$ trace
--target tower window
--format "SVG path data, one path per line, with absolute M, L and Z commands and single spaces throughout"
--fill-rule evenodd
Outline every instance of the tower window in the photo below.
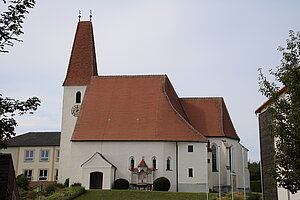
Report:
M 188 152 L 193 152 L 193 145 L 188 145 Z
M 76 103 L 81 103 L 81 92 L 79 91 L 77 91 L 76 96 Z

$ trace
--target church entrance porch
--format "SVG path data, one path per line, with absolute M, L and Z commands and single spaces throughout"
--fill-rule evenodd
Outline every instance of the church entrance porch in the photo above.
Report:
M 102 189 L 103 183 L 103 173 L 101 172 L 94 172 L 90 173 L 90 188 L 88 189 Z
M 86 160 L 81 166 L 81 179 L 80 181 L 85 188 L 88 189 L 111 189 L 115 178 L 116 167 L 105 158 L 101 153 L 97 152 L 96 153 Z M 70 180 L 74 182 L 72 179 Z

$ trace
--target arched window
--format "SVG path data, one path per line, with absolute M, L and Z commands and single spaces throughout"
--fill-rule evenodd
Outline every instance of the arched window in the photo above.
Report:
M 129 160 L 130 162 L 130 166 L 129 164 L 130 169 L 133 169 L 134 167 L 134 162 L 135 164 L 134 157 L 132 155 Z
M 171 171 L 171 157 L 168 157 L 166 163 L 166 169 L 167 171 Z
M 152 159 L 152 167 L 155 171 L 157 168 L 157 161 L 155 155 Z
M 211 149 L 212 149 L 212 170 L 213 172 L 217 172 L 218 171 L 217 168 L 217 149 L 216 145 L 213 145 Z
M 81 93 L 82 92 L 78 91 L 76 93 L 76 103 L 81 103 Z

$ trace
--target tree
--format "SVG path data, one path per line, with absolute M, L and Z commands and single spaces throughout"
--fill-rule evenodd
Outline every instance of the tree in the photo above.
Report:
M 20 42 L 22 42 L 22 40 L 18 38 L 22 33 L 23 35 L 22 27 L 23 21 L 25 18 L 25 14 L 29 13 L 27 9 L 33 8 L 35 4 L 35 0 L 11 0 L 13 1 L 2 0 L 2 3 L 7 5 L 7 11 L 4 11 L 0 16 L 0 52 L 2 52 L 7 53 L 6 46 L 13 46 L 15 41 Z
M 14 117 L 16 113 L 20 115 L 22 115 L 28 112 L 31 114 L 36 110 L 40 104 L 40 100 L 36 97 L 34 97 L 30 98 L 25 101 L 16 100 L 8 97 L 2 97 L 2 94 L 0 94 L 0 149 L 5 148 L 7 147 L 6 142 L 9 139 L 13 136 L 15 136 L 15 128 L 17 125 L 17 123 Z
M 278 48 L 282 53 L 281 64 L 274 70 L 269 71 L 270 75 L 274 77 L 274 81 L 268 81 L 266 77 L 262 74 L 262 69 L 259 69 L 259 78 L 260 92 L 270 100 L 270 103 L 267 108 L 271 115 L 270 131 L 275 140 L 274 167 L 271 173 L 272 175 L 279 185 L 287 189 L 294 194 L 300 189 L 300 147 L 299 149 L 300 141 L 300 65 L 300 32 L 296 33 L 289 31 L 289 38 L 287 41 L 287 46 Z M 280 90 L 280 85 L 284 87 Z
M 248 162 L 248 167 L 250 174 L 250 184 L 251 192 L 261 192 L 261 180 L 260 167 L 260 163 L 258 162 Z

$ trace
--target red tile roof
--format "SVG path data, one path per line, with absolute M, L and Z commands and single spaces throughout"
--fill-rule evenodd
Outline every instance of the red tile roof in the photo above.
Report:
M 81 86 L 88 85 L 90 81 L 91 76 L 97 76 L 97 66 L 96 61 L 95 46 L 93 36 L 93 32 L 92 23 L 89 21 L 82 21 L 78 23 L 78 24 L 73 45 L 67 73 L 63 86 Z
M 148 169 L 148 167 L 144 159 L 142 159 L 140 163 L 139 162 L 138 167 L 147 167 Z
M 129 140 L 134 141 L 198 141 L 207 142 L 206 138 L 188 122 L 187 117 L 182 107 L 177 95 L 168 79 L 166 75 L 150 75 L 148 76 L 104 76 L 92 77 L 91 82 L 87 89 L 79 116 L 72 138 L 73 141 Z
M 223 98 L 219 97 L 211 98 L 181 98 L 181 102 L 185 112 L 187 115 L 192 126 L 196 129 L 206 137 L 227 137 L 239 140 L 239 138 L 235 130 L 229 115 L 228 111 L 224 102 Z

